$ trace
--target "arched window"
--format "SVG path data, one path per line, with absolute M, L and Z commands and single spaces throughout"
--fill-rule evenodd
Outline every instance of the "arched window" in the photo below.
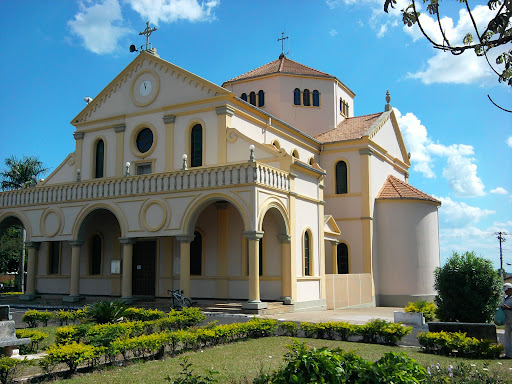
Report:
M 312 166 L 314 165 L 315 161 L 314 157 L 311 157 L 308 162 L 309 165 Z
M 95 178 L 100 178 L 104 177 L 104 141 L 100 139 L 101 140 L 98 140 L 95 146 Z
M 253 90 L 252 92 L 250 92 L 249 96 L 249 100 L 250 104 L 254 105 L 255 107 L 256 105 L 256 94 Z
M 294 105 L 300 105 L 301 103 L 300 97 L 301 95 L 300 89 L 296 88 L 294 91 Z
M 242 100 L 247 101 L 247 94 L 246 93 L 242 93 L 241 98 Z
M 303 92 L 303 105 L 306 106 L 310 106 L 310 91 L 307 89 L 306 88 Z
M 310 236 L 309 231 L 305 231 L 303 240 L 304 260 L 304 276 L 310 276 L 311 274 L 311 261 Z
M 99 275 L 101 274 L 103 242 L 102 238 L 98 233 L 92 237 L 90 245 L 90 266 L 89 270 L 91 275 Z
M 291 154 L 294 158 L 299 159 L 299 155 L 297 150 L 295 150 L 297 149 L 293 150 Z
M 319 94 L 318 90 L 314 90 L 313 93 L 313 106 L 319 106 Z
M 195 124 L 191 131 L 191 146 L 190 155 L 191 153 L 190 166 L 193 167 L 197 167 L 202 166 L 203 139 L 202 136 L 202 126 L 199 124 Z
M 347 172 L 347 164 L 343 161 L 339 161 L 336 165 L 336 194 L 344 194 L 348 193 Z
M 341 97 L 339 101 L 340 107 L 340 113 L 343 113 L 343 101 Z
M 258 107 L 261 107 L 265 105 L 264 95 L 264 91 L 262 90 L 261 89 L 258 93 Z
M 342 243 L 340 243 L 337 247 L 337 273 L 340 274 L 348 274 L 349 272 L 348 255 L 348 248 L 346 244 Z
M 280 145 L 278 141 L 276 140 L 275 139 L 272 143 L 272 144 L 275 148 L 279 150 L 280 149 Z
M 203 253 L 202 246 L 202 236 L 200 232 L 196 231 L 194 233 L 194 240 L 190 244 L 190 275 L 202 275 L 202 251 Z

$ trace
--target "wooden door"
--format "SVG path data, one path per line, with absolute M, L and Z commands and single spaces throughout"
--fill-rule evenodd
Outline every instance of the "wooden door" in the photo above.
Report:
M 141 241 L 134 244 L 133 251 L 132 280 L 132 289 L 133 295 L 144 296 L 155 296 L 155 287 L 156 245 L 156 241 Z

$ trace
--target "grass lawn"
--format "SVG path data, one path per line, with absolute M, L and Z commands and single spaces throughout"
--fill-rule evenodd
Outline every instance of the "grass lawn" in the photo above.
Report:
M 239 342 L 207 349 L 202 351 L 185 353 L 175 358 L 169 358 L 159 361 L 151 361 L 130 363 L 122 367 L 117 366 L 104 368 L 96 372 L 84 374 L 79 374 L 66 382 L 71 383 L 109 384 L 122 383 L 162 383 L 168 374 L 175 379 L 181 370 L 180 364 L 183 356 L 188 356 L 196 373 L 204 374 L 206 369 L 211 368 L 219 372 L 216 378 L 220 383 L 241 383 L 250 382 L 262 370 L 266 372 L 278 368 L 282 361 L 282 357 L 287 350 L 286 346 L 290 343 L 291 337 L 272 337 Z M 479 368 L 487 367 L 490 373 L 495 372 L 503 378 L 512 378 L 512 360 L 475 360 L 437 356 L 421 353 L 417 349 L 347 342 L 298 338 L 312 346 L 333 348 L 340 347 L 347 351 L 353 351 L 366 359 L 374 361 L 378 359 L 386 352 L 405 352 L 424 366 L 438 363 L 442 366 L 456 365 L 462 362 L 469 364 L 475 364 Z

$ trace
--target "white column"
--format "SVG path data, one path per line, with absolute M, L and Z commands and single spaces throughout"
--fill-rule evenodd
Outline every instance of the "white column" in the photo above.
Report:
M 32 300 L 36 297 L 35 292 L 35 282 L 37 271 L 37 253 L 41 243 L 35 242 L 26 242 L 25 245 L 28 251 L 27 274 L 27 281 L 25 293 L 24 295 L 20 296 L 20 300 Z
M 123 252 L 122 279 L 122 300 L 129 303 L 133 301 L 132 294 L 132 270 L 133 250 L 133 246 L 137 240 L 134 238 L 119 238 L 120 243 L 123 245 Z
M 291 252 L 291 235 L 278 235 L 278 239 L 280 240 L 281 244 L 281 275 L 282 295 L 281 299 L 283 303 L 289 305 L 293 304 L 292 295 L 292 285 Z
M 248 241 L 249 259 L 249 300 L 243 304 L 243 308 L 250 309 L 260 309 L 267 308 L 267 304 L 260 301 L 259 280 L 259 241 L 263 236 L 264 233 L 259 231 L 245 231 L 244 234 Z
M 190 297 L 190 243 L 194 240 L 194 236 L 190 235 L 182 235 L 180 236 L 176 236 L 176 238 L 180 243 L 180 289 L 184 291 L 183 295 L 186 297 Z
M 69 296 L 63 298 L 63 301 L 70 302 L 76 302 L 80 300 L 79 290 L 80 270 L 80 252 L 83 245 L 85 241 L 70 241 L 69 243 L 71 246 L 71 268 L 69 290 Z

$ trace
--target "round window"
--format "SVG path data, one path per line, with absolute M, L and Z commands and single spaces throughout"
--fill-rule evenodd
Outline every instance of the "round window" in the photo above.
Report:
M 139 152 L 144 153 L 148 151 L 149 151 L 153 144 L 153 132 L 148 128 L 143 128 L 138 134 L 136 140 L 136 145 Z

